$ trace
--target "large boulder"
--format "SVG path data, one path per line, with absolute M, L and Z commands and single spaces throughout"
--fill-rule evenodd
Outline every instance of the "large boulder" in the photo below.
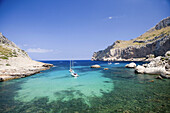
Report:
M 130 68 L 135 68 L 136 66 L 136 65 L 133 61 L 132 63 L 125 65 L 125 67 Z
M 166 58 L 169 56 L 169 52 L 166 52 L 165 57 L 160 56 L 153 59 L 149 64 L 145 64 L 141 66 L 140 65 L 135 68 L 135 72 L 140 73 L 153 74 L 157 74 L 161 75 L 162 74 L 161 78 L 162 77 L 163 77 L 164 74 L 164 78 L 168 78 L 170 74 L 170 67 L 169 63 L 170 59 L 169 61 L 170 58 Z
M 140 65 L 135 68 L 135 72 L 141 74 L 157 74 L 166 73 L 165 67 L 145 67 Z
M 98 65 L 92 65 L 91 68 L 100 68 L 102 66 Z
M 141 74 L 143 74 L 145 71 L 145 67 L 140 65 L 139 65 L 135 68 L 135 72 Z
M 166 71 L 164 67 L 149 67 L 151 68 L 146 68 L 144 69 L 144 73 L 149 74 L 156 74 L 160 75 L 162 73 L 166 73 Z
M 170 51 L 167 51 L 165 55 L 165 57 L 170 57 Z

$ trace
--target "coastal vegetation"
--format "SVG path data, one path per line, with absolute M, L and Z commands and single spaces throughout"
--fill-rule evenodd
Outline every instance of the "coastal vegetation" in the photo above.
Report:
M 5 47 L 4 48 L 1 44 L 0 46 L 0 59 L 8 59 L 10 57 L 17 57 L 18 55 L 15 49 L 13 50 L 9 48 Z
M 114 47 L 117 48 L 127 48 L 129 46 L 142 46 L 148 44 L 146 43 L 150 43 L 156 40 L 158 40 L 162 38 L 162 37 L 170 34 L 170 26 L 157 30 L 153 29 L 153 28 L 140 36 L 134 39 L 127 41 L 119 40 Z M 153 40 L 148 42 L 147 41 L 147 40 Z M 155 37 L 159 37 L 155 39 L 154 39 Z
M 2 47 L 2 45 L 0 45 L 0 58 L 3 59 L 8 59 L 8 57 L 13 57 L 15 55 L 12 51 L 11 49 Z

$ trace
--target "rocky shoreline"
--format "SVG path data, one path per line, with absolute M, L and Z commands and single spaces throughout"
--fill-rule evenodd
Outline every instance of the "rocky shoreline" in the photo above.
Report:
M 11 62 L 10 66 L 0 66 L 0 82 L 9 80 L 13 79 L 22 78 L 33 75 L 39 73 L 44 70 L 51 69 L 49 68 L 53 67 L 53 64 L 48 64 L 40 62 L 34 61 L 30 59 L 25 59 L 25 63 L 23 63 L 27 65 L 20 64 L 18 65 L 12 65 L 12 64 Z M 16 60 L 22 60 L 20 59 L 16 58 L 18 59 Z
M 34 75 L 32 74 L 40 73 L 40 71 L 49 69 L 53 66 L 52 64 L 48 64 L 32 60 L 25 51 L 16 46 L 16 44 L 7 39 L 7 38 L 0 33 L 0 82 L 13 79 L 26 77 L 29 76 Z
M 52 68 L 52 64 L 45 64 L 50 66 L 49 67 L 45 67 L 41 66 L 43 67 L 35 69 L 34 70 L 30 69 L 26 69 L 20 70 L 22 71 L 20 72 L 10 73 L 14 70 L 7 70 L 9 71 L 2 74 L 0 74 L 0 82 L 9 80 L 13 79 L 22 78 L 36 74 L 41 72 L 41 71 L 50 69 L 51 66 Z M 25 71 L 25 73 L 22 72 L 23 71 Z
M 155 78 L 160 79 L 165 78 L 169 79 L 170 77 L 170 51 L 167 51 L 165 55 L 166 56 L 159 56 L 153 59 L 150 63 L 136 66 L 135 63 L 131 63 L 126 65 L 125 67 L 135 68 L 135 72 L 139 74 L 146 74 L 161 75 Z
M 135 58 L 125 59 L 119 58 L 121 59 L 106 59 L 100 60 L 96 60 L 90 59 L 93 61 L 140 61 L 149 62 L 153 60 L 155 58 L 149 58 L 143 57 L 145 58 Z

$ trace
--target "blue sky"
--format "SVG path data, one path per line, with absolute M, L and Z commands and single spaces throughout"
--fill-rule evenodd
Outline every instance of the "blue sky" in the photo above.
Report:
M 21 48 L 28 52 L 29 56 L 33 59 L 75 59 L 91 59 L 93 52 L 103 49 L 112 44 L 117 40 L 129 40 L 138 36 L 139 36 L 152 27 L 161 20 L 166 17 L 170 16 L 170 0 L 0 0 L 0 32 L 10 40 L 17 44 Z

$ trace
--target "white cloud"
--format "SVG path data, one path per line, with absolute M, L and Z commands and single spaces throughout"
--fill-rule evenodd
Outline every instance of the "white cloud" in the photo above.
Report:
M 114 17 L 108 17 L 108 19 L 112 19 Z
M 113 19 L 117 19 L 125 17 L 125 15 L 123 15 L 115 16 L 117 15 L 108 17 L 109 20 Z
M 26 52 L 33 53 L 45 53 L 52 52 L 54 51 L 50 49 L 46 49 L 36 48 L 30 48 L 26 50 Z

